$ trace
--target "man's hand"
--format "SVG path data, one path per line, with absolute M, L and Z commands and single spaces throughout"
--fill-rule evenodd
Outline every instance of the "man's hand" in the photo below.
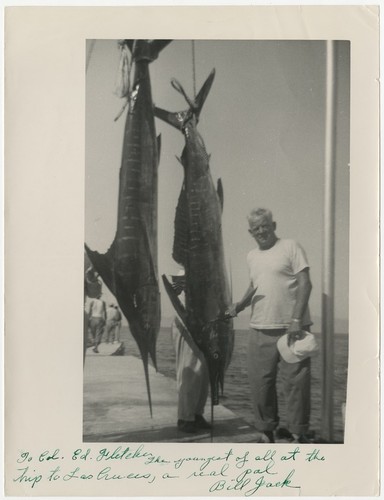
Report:
M 288 337 L 288 346 L 289 346 L 297 340 L 298 340 L 302 339 L 305 335 L 302 330 L 302 326 L 300 320 L 293 319 L 287 331 Z
M 229 319 L 237 316 L 238 311 L 237 309 L 238 303 L 233 303 L 235 304 L 231 304 L 228 308 L 226 312 L 225 310 L 224 317 L 225 319 Z

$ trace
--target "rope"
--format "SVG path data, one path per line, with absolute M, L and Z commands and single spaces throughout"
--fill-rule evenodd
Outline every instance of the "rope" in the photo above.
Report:
M 192 69 L 193 87 L 193 94 L 194 100 L 196 97 L 196 73 L 195 54 L 195 43 L 193 39 L 192 41 Z
M 130 52 L 126 44 L 120 44 L 120 53 L 121 51 L 119 67 L 115 87 L 115 94 L 121 98 L 125 98 L 129 96 L 130 88 L 130 78 L 131 66 L 132 62 L 130 59 Z
M 130 52 L 126 44 L 119 42 L 120 49 L 121 53 L 119 67 L 115 89 L 115 94 L 121 98 L 125 98 L 125 102 L 120 111 L 114 120 L 117 121 L 120 117 L 129 103 L 130 87 L 130 77 L 133 59 L 130 56 Z

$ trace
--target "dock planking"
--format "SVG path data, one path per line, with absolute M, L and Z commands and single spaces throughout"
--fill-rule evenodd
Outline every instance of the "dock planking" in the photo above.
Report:
M 152 390 L 153 404 L 153 418 L 150 417 L 147 400 L 145 382 L 142 372 L 140 359 L 133 356 L 101 356 L 93 355 L 86 358 L 84 369 L 83 415 L 83 442 L 192 442 L 205 443 L 214 442 L 219 443 L 258 442 L 257 432 L 251 425 L 221 404 L 214 407 L 214 427 L 212 439 L 210 431 L 202 430 L 195 434 L 187 434 L 177 430 L 177 392 L 176 381 L 157 372 L 152 366 L 148 367 Z M 210 421 L 210 406 L 209 401 L 206 406 L 205 418 Z

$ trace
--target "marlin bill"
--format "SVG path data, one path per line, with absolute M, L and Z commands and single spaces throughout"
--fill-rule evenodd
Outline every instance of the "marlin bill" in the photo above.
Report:
M 185 306 L 180 300 L 176 291 L 167 278 L 163 275 L 164 284 L 171 301 L 195 344 L 204 354 L 209 370 L 212 404 L 219 404 L 219 387 L 223 388 L 225 371 L 230 362 L 234 344 L 233 320 L 224 320 L 225 312 L 231 301 L 230 291 L 225 264 L 222 233 L 223 188 L 220 179 L 215 187 L 210 173 L 209 158 L 202 138 L 197 129 L 197 125 L 201 110 L 211 87 L 215 73 L 214 69 L 193 101 L 188 97 L 180 83 L 174 78 L 171 82 L 172 86 L 183 95 L 189 106 L 187 110 L 174 113 L 155 107 L 155 116 L 163 120 L 183 133 L 185 140 L 185 144 L 180 160 L 184 170 L 184 179 L 176 210 L 173 259 L 185 269 Z
M 128 106 L 123 143 L 122 159 L 119 178 L 118 210 L 116 235 L 109 249 L 104 255 L 85 247 L 95 268 L 116 299 L 129 324 L 130 330 L 139 348 L 143 362 L 151 416 L 152 408 L 148 370 L 149 355 L 156 369 L 156 343 L 160 325 L 160 296 L 158 278 L 157 249 L 157 209 L 158 187 L 158 167 L 160 152 L 160 136 L 156 137 L 150 79 L 149 64 L 157 58 L 160 51 L 169 44 L 172 40 L 124 40 L 120 42 L 122 50 L 131 54 L 131 60 L 135 67 L 133 82 L 127 93 Z

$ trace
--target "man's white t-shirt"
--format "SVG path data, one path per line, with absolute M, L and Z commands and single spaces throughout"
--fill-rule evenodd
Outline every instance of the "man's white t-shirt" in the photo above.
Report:
M 252 299 L 252 309 L 250 327 L 258 329 L 275 329 L 286 328 L 291 324 L 293 310 L 296 302 L 298 284 L 295 275 L 309 266 L 304 250 L 298 243 L 290 239 L 278 239 L 273 247 L 267 250 L 253 249 L 247 256 L 247 261 L 249 268 L 251 281 L 256 291 Z M 303 326 L 312 324 L 311 323 L 308 307 L 302 319 Z
M 105 319 L 105 314 L 106 310 L 105 309 L 105 305 L 104 301 L 95 298 L 90 301 L 90 311 L 91 317 L 96 318 L 100 317 L 104 319 Z
M 115 319 L 116 314 L 116 310 L 113 306 L 109 306 L 106 310 L 106 317 L 107 321 L 115 320 L 116 318 Z

